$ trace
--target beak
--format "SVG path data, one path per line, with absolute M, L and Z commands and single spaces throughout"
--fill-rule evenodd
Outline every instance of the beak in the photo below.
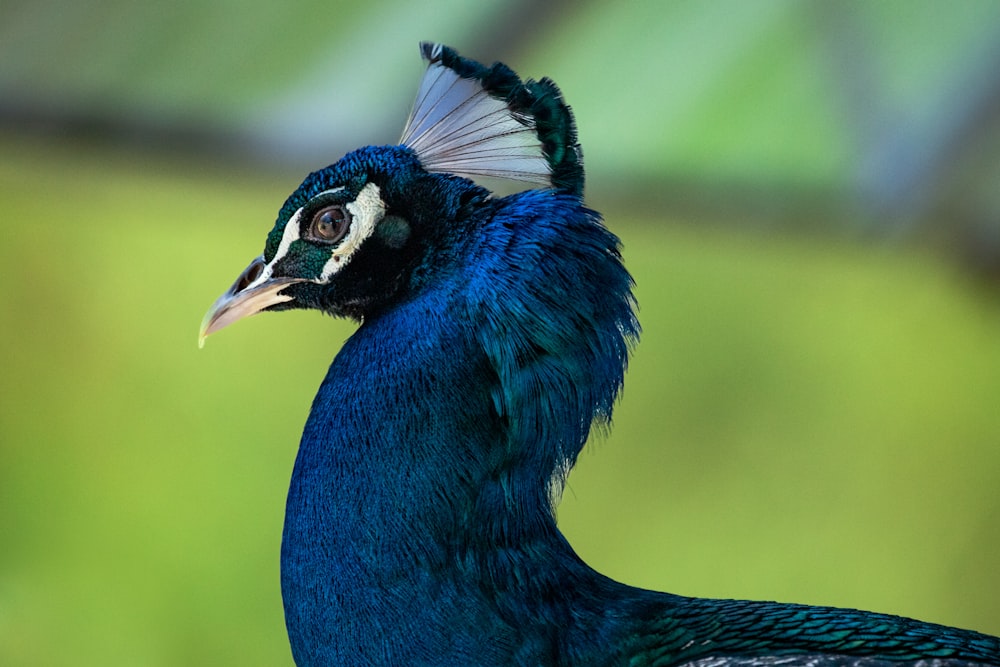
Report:
M 217 299 L 207 312 L 202 322 L 199 338 L 199 347 L 202 347 L 207 336 L 239 320 L 257 313 L 270 306 L 292 300 L 291 296 L 280 294 L 281 290 L 291 284 L 303 281 L 293 278 L 272 278 L 261 280 L 265 265 L 263 257 L 258 257 L 245 269 L 230 288 Z

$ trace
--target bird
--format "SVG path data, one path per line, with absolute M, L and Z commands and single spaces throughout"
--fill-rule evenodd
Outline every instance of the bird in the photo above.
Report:
M 309 309 L 357 321 L 357 328 L 337 352 L 314 399 L 300 442 L 288 493 L 281 548 L 281 591 L 292 657 L 297 665 L 606 665 L 712 667 L 806 666 L 815 667 L 952 667 L 1000 664 L 1000 637 L 872 612 L 777 602 L 695 598 L 635 588 L 597 573 L 579 557 L 557 527 L 554 508 L 563 485 L 591 432 L 607 428 L 640 332 L 633 280 L 623 263 L 621 243 L 583 199 L 584 168 L 573 114 L 553 80 L 522 79 L 504 63 L 482 64 L 440 44 L 421 43 L 425 71 L 399 144 L 362 147 L 306 177 L 282 205 L 262 251 L 207 311 L 199 339 L 261 311 Z M 486 177 L 519 182 L 522 190 L 501 196 L 481 185 Z

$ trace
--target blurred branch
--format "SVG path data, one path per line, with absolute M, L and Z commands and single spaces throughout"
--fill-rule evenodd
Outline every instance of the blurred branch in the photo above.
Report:
M 940 202 L 947 197 L 948 174 L 970 154 L 979 150 L 981 137 L 1000 117 L 1000 26 L 994 26 L 994 38 L 982 40 L 980 47 L 967 49 L 954 73 L 928 96 L 922 120 L 892 100 L 887 91 L 883 74 L 876 70 L 878 47 L 866 23 L 859 17 L 856 4 L 837 2 L 822 2 L 812 5 L 843 104 L 843 110 L 854 133 L 859 155 L 855 177 L 856 197 L 864 212 L 884 231 L 910 227 L 940 208 Z

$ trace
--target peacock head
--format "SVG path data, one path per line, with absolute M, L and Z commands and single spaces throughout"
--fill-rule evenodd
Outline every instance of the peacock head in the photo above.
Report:
M 469 214 L 469 208 L 489 198 L 489 192 L 469 180 L 482 176 L 517 180 L 581 196 L 583 173 L 572 115 L 554 84 L 549 80 L 523 82 L 501 62 L 488 67 L 464 58 L 445 46 L 425 43 L 420 46 L 428 65 L 399 146 L 366 147 L 350 153 L 336 163 L 309 175 L 282 206 L 261 256 L 254 259 L 204 316 L 200 340 L 240 319 L 265 310 L 315 308 L 331 314 L 359 319 L 397 299 L 414 267 L 432 260 L 425 255 L 434 248 L 434 240 L 448 235 L 448 224 Z
M 413 193 L 420 191 L 422 182 L 433 177 L 422 168 L 414 152 L 401 145 L 358 149 L 332 165 L 309 175 L 285 202 L 266 241 L 263 254 L 253 260 L 209 311 L 203 323 L 202 338 L 236 321 L 264 310 L 316 308 L 334 315 L 360 318 L 371 308 L 391 298 L 400 287 L 399 279 L 405 266 L 412 263 L 420 243 L 414 236 L 411 220 L 420 208 Z M 467 189 L 457 182 L 452 186 L 459 190 Z

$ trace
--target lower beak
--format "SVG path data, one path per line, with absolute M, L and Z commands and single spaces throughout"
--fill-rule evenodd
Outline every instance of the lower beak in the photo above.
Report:
M 301 280 L 293 278 L 272 278 L 259 283 L 259 278 L 266 266 L 263 257 L 258 257 L 245 269 L 230 288 L 217 299 L 207 312 L 202 322 L 199 338 L 199 347 L 202 347 L 207 336 L 239 320 L 257 313 L 270 306 L 292 300 L 293 297 L 279 293 L 286 287 Z

